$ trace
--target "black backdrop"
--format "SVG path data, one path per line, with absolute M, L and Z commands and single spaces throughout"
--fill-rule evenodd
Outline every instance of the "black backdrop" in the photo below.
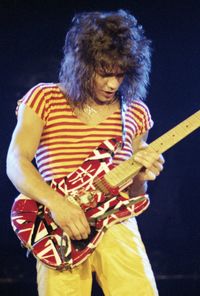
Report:
M 108 10 L 122 8 L 127 9 L 134 14 L 143 25 L 147 35 L 153 42 L 153 64 L 148 99 L 148 104 L 155 122 L 154 127 L 150 134 L 149 141 L 153 140 L 167 130 L 200 108 L 200 91 L 200 39 L 200 6 L 199 1 L 125 1 L 58 1 L 14 1 L 2 1 L 0 5 L 0 17 L 1 77 L 0 81 L 1 121 L 0 136 L 1 140 L 0 169 L 1 190 L 0 225 L 1 248 L 0 259 L 2 263 L 0 280 L 4 282 L 8 281 L 25 279 L 31 282 L 34 271 L 34 263 L 25 259 L 25 251 L 20 248 L 19 243 L 11 229 L 9 218 L 10 207 L 17 192 L 7 178 L 5 172 L 5 159 L 12 131 L 16 122 L 14 111 L 17 99 L 21 97 L 29 88 L 39 82 L 46 82 L 57 81 L 59 67 L 66 30 L 74 13 L 81 11 L 96 10 Z M 172 278 L 187 278 L 191 277 L 196 279 L 200 278 L 200 226 L 200 182 L 199 178 L 200 150 L 200 139 L 198 130 L 179 143 L 172 149 L 165 153 L 166 164 L 165 169 L 156 182 L 150 183 L 149 190 L 151 197 L 151 206 L 149 210 L 138 218 L 141 230 L 157 279 Z

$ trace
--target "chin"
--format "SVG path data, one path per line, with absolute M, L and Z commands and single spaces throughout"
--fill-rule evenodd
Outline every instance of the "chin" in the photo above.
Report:
M 108 98 L 103 98 L 101 97 L 99 98 L 97 97 L 93 99 L 95 103 L 100 104 L 98 105 L 108 104 L 110 100 L 106 99 Z
M 113 97 L 109 98 L 103 97 L 98 97 L 94 98 L 94 101 L 98 104 L 108 104 L 112 102 L 113 102 L 114 97 L 113 99 Z

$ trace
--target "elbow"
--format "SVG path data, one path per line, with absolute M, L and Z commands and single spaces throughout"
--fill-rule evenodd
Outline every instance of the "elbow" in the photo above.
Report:
M 13 174 L 14 164 L 15 163 L 12 156 L 8 153 L 6 161 L 6 173 L 9 179 L 12 181 Z
M 21 167 L 21 161 L 20 157 L 12 153 L 8 153 L 6 161 L 6 173 L 9 179 L 16 189 L 20 192 L 21 192 L 21 185 L 20 185 L 22 180 Z
M 9 150 L 7 155 L 6 162 L 6 173 L 11 182 L 14 184 L 16 183 L 17 178 L 20 173 L 20 168 L 21 158 L 19 154 L 14 152 L 11 150 Z

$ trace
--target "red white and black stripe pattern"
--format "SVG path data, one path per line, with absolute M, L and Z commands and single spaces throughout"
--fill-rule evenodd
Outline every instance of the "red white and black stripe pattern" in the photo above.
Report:
M 112 157 L 118 148 L 118 142 L 114 139 L 104 141 L 96 150 L 95 149 L 77 170 L 64 178 L 54 179 L 51 183 L 52 188 L 68 198 L 72 202 L 76 203 L 83 209 L 88 220 L 91 226 L 91 234 L 87 240 L 77 241 L 71 241 L 68 235 L 62 231 L 62 229 L 55 224 L 48 209 L 42 205 L 21 194 L 15 201 L 12 207 L 11 216 L 11 222 L 14 230 L 21 241 L 35 257 L 48 266 L 55 269 L 62 270 L 72 268 L 82 263 L 92 253 L 102 237 L 107 228 L 116 223 L 123 221 L 132 216 L 136 216 L 142 213 L 149 205 L 148 195 L 144 195 L 129 199 L 126 193 L 120 192 L 116 187 L 115 194 L 106 194 L 98 189 L 98 180 L 101 180 L 105 174 L 113 168 L 112 161 Z

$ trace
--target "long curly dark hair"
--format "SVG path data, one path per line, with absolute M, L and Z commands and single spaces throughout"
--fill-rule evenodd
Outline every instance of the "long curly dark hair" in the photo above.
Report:
M 72 25 L 67 33 L 64 48 L 64 57 L 61 64 L 59 78 L 72 104 L 75 106 L 83 107 L 89 97 L 94 97 L 94 92 L 93 83 L 94 73 L 100 70 L 106 74 L 118 66 L 121 71 L 125 73 L 124 79 L 118 91 L 118 95 L 122 98 L 124 102 L 129 103 L 136 99 L 145 99 L 147 88 L 149 81 L 149 76 L 151 65 L 150 57 L 151 53 L 150 44 L 151 42 L 145 37 L 143 28 L 138 23 L 134 16 L 123 10 L 119 10 L 115 12 L 86 12 L 75 15 L 72 21 Z

